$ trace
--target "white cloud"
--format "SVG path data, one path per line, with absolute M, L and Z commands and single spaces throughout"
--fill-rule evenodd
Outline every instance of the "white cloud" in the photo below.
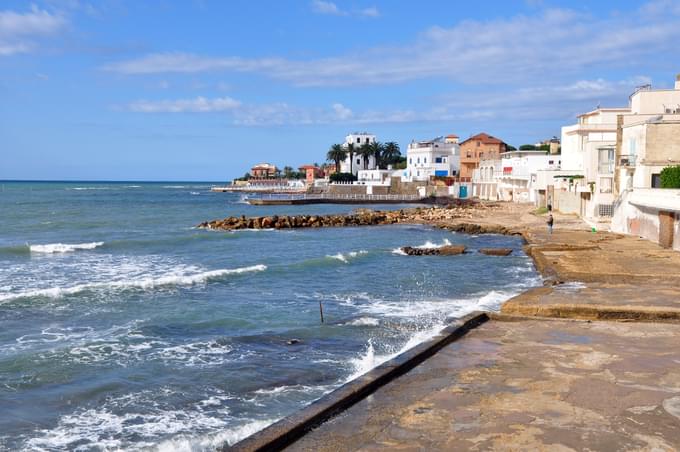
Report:
M 367 17 L 371 17 L 375 18 L 380 16 L 380 13 L 377 7 L 370 7 L 360 10 L 358 13 L 359 15 Z
M 128 106 L 128 109 L 135 112 L 150 113 L 174 113 L 197 112 L 201 113 L 212 112 L 218 112 L 234 110 L 241 106 L 240 102 L 229 97 L 209 99 L 200 96 L 192 99 L 167 100 L 155 101 L 140 100 L 132 103 Z
M 333 110 L 336 114 L 337 118 L 340 120 L 345 120 L 350 118 L 354 115 L 353 114 L 352 110 L 339 103 L 336 103 L 332 105 Z
M 327 1 L 319 0 L 313 0 L 311 3 L 311 7 L 314 12 L 319 14 L 334 15 L 347 15 L 347 13 L 339 9 L 335 3 Z
M 541 82 L 547 78 L 563 79 L 571 77 L 586 69 L 643 68 L 663 54 L 666 60 L 680 58 L 680 28 L 678 24 L 680 13 L 674 4 L 661 2 L 653 7 L 655 14 L 646 14 L 638 10 L 599 19 L 573 10 L 548 9 L 529 16 L 523 15 L 502 19 L 479 21 L 462 21 L 449 28 L 433 27 L 423 33 L 408 46 L 361 49 L 365 57 L 360 60 L 342 55 L 310 60 L 293 60 L 280 57 L 268 58 L 211 57 L 182 53 L 151 54 L 140 58 L 110 64 L 104 69 L 127 74 L 221 71 L 248 72 L 287 81 L 297 86 L 329 86 L 386 84 L 433 78 L 439 78 L 471 84 L 499 84 Z
M 21 13 L 9 10 L 0 11 L 0 56 L 8 56 L 16 54 L 30 52 L 35 47 L 34 39 L 55 34 L 65 28 L 67 23 L 64 17 L 56 14 L 52 14 L 33 5 L 31 10 L 25 13 Z

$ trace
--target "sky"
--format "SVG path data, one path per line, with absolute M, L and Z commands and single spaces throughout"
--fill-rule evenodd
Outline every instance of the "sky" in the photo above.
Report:
M 29 2 L 0 0 L 0 179 L 91 180 L 190 180 L 225 181 L 243 174 L 255 163 L 270 162 L 282 167 L 324 162 L 328 148 L 353 130 L 375 133 L 381 142 L 396 141 L 404 153 L 409 142 L 454 133 L 464 138 L 484 131 L 516 146 L 559 136 L 560 127 L 575 122 L 576 115 L 601 106 L 626 106 L 632 90 L 643 83 L 669 89 L 680 70 L 680 0 L 570 2 L 542 0 L 463 2 L 374 0 L 326 1 L 188 0 L 184 1 L 50 0 Z

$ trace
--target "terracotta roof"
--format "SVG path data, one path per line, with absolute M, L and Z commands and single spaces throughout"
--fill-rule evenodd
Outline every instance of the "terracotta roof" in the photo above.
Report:
M 454 134 L 449 134 L 451 135 L 447 135 L 446 138 L 459 138 L 459 136 Z
M 460 144 L 463 144 L 469 141 L 480 141 L 485 144 L 501 144 L 504 142 L 503 141 L 499 139 L 485 133 L 480 133 L 478 134 L 473 136 L 464 141 Z

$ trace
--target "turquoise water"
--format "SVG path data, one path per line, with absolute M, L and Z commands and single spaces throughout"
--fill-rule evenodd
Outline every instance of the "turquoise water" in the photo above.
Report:
M 450 319 L 477 309 L 496 310 L 502 301 L 540 281 L 518 238 L 492 235 L 478 237 L 410 225 L 355 228 L 222 232 L 193 229 L 202 221 L 234 215 L 349 212 L 359 206 L 335 205 L 257 207 L 244 204 L 239 194 L 211 193 L 206 183 L 70 183 L 0 182 L 0 433 L 0 448 L 15 450 L 92 450 L 122 449 L 208 450 L 225 441 L 232 443 L 293 412 L 394 355 L 432 336 Z M 460 256 L 406 257 L 396 251 L 403 245 L 435 246 L 447 243 L 465 243 L 473 252 Z M 510 257 L 484 256 L 473 251 L 488 246 L 512 247 L 515 251 Z M 323 305 L 325 324 L 320 324 L 319 303 Z

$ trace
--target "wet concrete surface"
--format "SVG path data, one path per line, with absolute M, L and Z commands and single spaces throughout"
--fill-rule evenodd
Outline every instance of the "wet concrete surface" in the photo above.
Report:
M 289 450 L 321 451 L 360 450 L 643 450 L 670 451 L 680 447 L 680 325 L 665 323 L 636 323 L 525 319 L 514 321 L 495 320 L 481 325 L 456 342 L 448 345 L 431 358 L 319 427 L 292 445 Z

